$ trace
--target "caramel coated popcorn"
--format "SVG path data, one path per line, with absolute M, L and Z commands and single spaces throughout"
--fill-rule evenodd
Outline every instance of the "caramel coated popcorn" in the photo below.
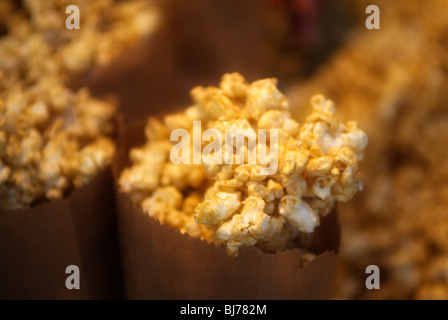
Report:
M 301 125 L 290 116 L 287 98 L 276 88 L 277 80 L 270 78 L 248 83 L 238 72 L 223 76 L 219 87 L 196 87 L 190 92 L 195 103 L 183 112 L 164 116 L 161 120 L 153 117 L 149 119 L 146 128 L 147 141 L 145 145 L 131 150 L 130 155 L 133 165 L 123 171 L 119 181 L 122 191 L 129 193 L 132 201 L 153 217 L 186 233 L 212 242 L 225 244 L 229 255 L 237 256 L 241 246 L 256 246 L 268 252 L 276 252 L 299 246 L 298 237 L 304 233 L 312 233 L 320 222 L 320 218 L 326 215 L 334 208 L 336 201 L 347 202 L 362 187 L 357 178 L 358 166 L 367 144 L 367 136 L 357 127 L 356 122 L 341 123 L 334 116 L 335 109 L 332 102 L 317 94 L 311 100 L 313 111 Z M 199 133 L 204 136 L 199 144 L 188 142 L 190 151 L 187 160 L 194 158 L 194 148 L 201 152 L 201 161 L 175 164 L 172 160 L 174 140 L 169 138 L 172 130 L 183 129 L 191 136 L 196 135 L 195 121 L 200 121 Z M 257 138 L 254 144 L 233 145 L 233 139 L 239 134 Z M 220 142 L 216 137 L 206 140 L 209 132 L 224 137 L 221 145 L 214 148 L 212 153 L 206 153 L 209 141 Z M 250 161 L 252 155 L 261 150 L 268 154 L 267 161 Z M 235 136 L 228 136 L 229 132 L 237 132 Z
M 160 19 L 159 10 L 149 1 L 136 0 L 130 1 L 99 0 L 95 1 L 83 0 L 72 1 L 64 0 L 50 0 L 44 1 L 26 0 L 21 7 L 16 7 L 9 1 L 10 5 L 3 5 L 12 13 L 5 16 L 5 23 L 8 33 L 2 40 L 4 48 L 0 48 L 0 66 L 5 63 L 8 68 L 16 68 L 24 63 L 28 64 L 28 70 L 36 70 L 37 75 L 41 74 L 42 69 L 47 72 L 78 73 L 87 71 L 93 67 L 107 64 L 133 42 L 151 33 L 158 26 Z M 68 16 L 65 12 L 68 5 L 77 5 L 80 13 L 80 29 L 67 29 L 65 23 Z M 27 43 L 27 46 L 19 44 Z
M 381 8 L 381 20 L 391 22 L 377 33 L 364 29 L 366 3 L 351 0 L 352 5 L 359 6 L 360 21 L 353 37 L 323 64 L 315 75 L 289 92 L 294 112 L 298 116 L 307 107 L 309 97 L 317 90 L 332 97 L 338 105 L 341 118 L 356 118 L 369 137 L 369 155 L 362 164 L 363 179 L 365 190 L 359 197 L 339 207 L 339 218 L 344 228 L 340 252 L 341 276 L 336 287 L 338 299 L 448 299 L 448 178 L 447 146 L 448 136 L 448 62 L 447 56 L 448 14 L 448 2 L 443 0 L 430 0 L 425 2 L 425 10 L 414 1 L 370 1 Z M 376 264 L 381 270 L 381 290 L 366 290 L 364 273 L 367 265 Z
M 130 43 L 151 32 L 157 24 L 159 14 L 152 4 L 145 1 L 116 2 L 111 0 L 91 1 L 83 0 L 72 2 L 63 0 L 43 1 L 26 0 L 19 4 L 12 1 L 3 1 L 0 5 L 1 30 L 6 30 L 5 34 L 0 35 L 0 207 L 6 209 L 23 209 L 45 200 L 66 196 L 75 188 L 83 185 L 109 163 L 114 153 L 114 144 L 112 138 L 115 132 L 115 107 L 113 103 L 91 97 L 87 89 L 74 90 L 68 87 L 67 82 L 73 74 L 87 71 L 92 68 L 109 62 Z M 65 8 L 72 3 L 79 7 L 81 20 L 79 30 L 68 30 L 65 26 Z
M 66 88 L 56 79 L 44 76 L 32 86 L 26 86 L 24 82 L 18 82 L 7 88 L 0 79 L 0 207 L 8 209 L 23 209 L 43 200 L 57 198 L 67 195 L 74 187 L 81 186 L 100 169 L 110 162 L 114 149 L 113 140 L 109 138 L 115 129 L 114 121 L 115 109 L 114 105 L 91 97 L 86 90 L 74 92 Z

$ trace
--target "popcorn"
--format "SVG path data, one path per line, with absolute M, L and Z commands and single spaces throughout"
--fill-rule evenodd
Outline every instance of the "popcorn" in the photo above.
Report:
M 44 74 L 37 86 L 27 87 L 17 84 L 10 91 L 0 90 L 0 100 L 3 106 L 0 110 L 0 118 L 5 119 L 0 125 L 0 197 L 0 207 L 13 210 L 24 209 L 35 203 L 48 199 L 60 198 L 68 194 L 72 188 L 81 186 L 110 162 L 114 151 L 114 144 L 109 136 L 114 130 L 113 119 L 115 112 L 114 106 L 105 102 L 100 102 L 93 98 L 85 90 L 81 102 L 68 90 L 62 90 L 60 100 L 65 100 L 66 104 L 63 109 L 54 105 L 50 95 L 53 90 L 60 90 L 56 87 L 43 85 L 47 78 Z M 94 106 L 100 104 L 103 114 L 95 116 L 96 109 L 87 110 L 85 106 Z
M 276 199 L 280 199 L 284 194 L 283 186 L 279 183 L 278 183 L 273 180 L 268 180 L 268 182 L 266 188 L 266 197 L 264 198 L 266 202 L 271 202 L 275 200 Z
M 248 111 L 252 118 L 258 120 L 265 111 L 273 109 L 276 110 L 288 109 L 289 106 L 285 98 L 281 92 L 276 88 L 277 80 L 275 79 L 264 79 L 262 80 L 258 80 L 251 84 L 247 91 L 246 95 L 246 103 Z
M 286 99 L 276 87 L 276 79 L 262 79 L 249 84 L 238 72 L 223 76 L 219 87 L 195 87 L 191 92 L 194 104 L 184 112 L 165 116 L 161 121 L 154 118 L 149 119 L 145 130 L 149 139 L 143 147 L 131 150 L 130 154 L 133 166 L 124 170 L 120 178 L 121 189 L 129 194 L 134 203 L 141 206 L 144 211 L 171 226 L 189 234 L 216 243 L 224 243 L 229 256 L 237 256 L 240 248 L 244 246 L 256 246 L 267 252 L 277 252 L 298 246 L 301 234 L 312 233 L 319 224 L 321 218 L 334 208 L 336 201 L 349 201 L 361 186 L 357 178 L 358 164 L 367 143 L 367 136 L 353 123 L 341 123 L 334 116 L 334 104 L 321 96 L 316 96 L 311 100 L 315 110 L 301 125 L 290 116 Z M 167 156 L 169 145 L 159 146 L 163 142 L 171 143 L 168 132 L 177 129 L 184 129 L 193 137 L 193 121 L 201 121 L 201 133 L 211 130 L 220 135 L 222 143 L 209 154 L 202 154 L 201 164 L 171 163 Z M 195 192 L 174 207 L 164 205 L 162 210 L 154 204 L 154 194 L 161 188 L 173 188 L 182 193 Z M 199 148 L 202 152 L 208 148 L 210 140 L 200 140 Z M 248 139 L 248 143 L 240 146 L 233 143 L 233 139 Z M 160 148 L 159 154 L 147 153 L 151 148 Z M 261 153 L 269 154 L 264 161 L 257 155 Z M 249 141 L 251 137 L 257 139 L 252 145 Z M 150 167 L 155 168 L 152 172 L 143 171 Z M 187 145 L 193 148 L 195 143 L 190 141 Z M 146 186 L 141 180 L 152 182 Z
M 309 161 L 305 168 L 305 173 L 311 177 L 316 177 L 320 176 L 325 175 L 329 172 L 332 167 L 333 163 L 332 162 L 332 158 L 328 156 L 321 156 L 323 157 L 314 158 Z
M 75 73 L 85 72 L 92 68 L 109 62 L 131 42 L 153 31 L 159 22 L 159 12 L 152 4 L 139 0 L 115 3 L 111 0 L 90 1 L 82 0 L 76 2 L 81 13 L 81 30 L 66 30 L 63 17 L 67 4 L 66 0 L 39 1 L 25 0 L 19 8 L 13 1 L 2 1 L 0 13 L 1 27 L 6 29 L 6 34 L 0 36 L 0 207 L 7 209 L 23 209 L 41 201 L 67 196 L 73 188 L 82 186 L 110 162 L 114 152 L 114 145 L 111 138 L 115 132 L 115 106 L 110 102 L 92 98 L 87 89 L 72 90 L 66 85 L 68 78 Z M 140 183 L 140 189 L 157 189 L 160 180 L 155 171 L 158 165 L 146 167 L 142 165 L 140 169 L 152 172 L 152 181 L 143 183 L 138 170 L 128 173 L 134 188 Z M 195 170 L 195 181 L 202 175 Z
M 240 74 L 235 72 L 236 73 L 225 74 L 222 78 L 220 85 L 221 89 L 223 90 L 225 95 L 232 99 L 244 98 L 246 96 L 246 92 L 248 88 L 248 84 L 244 78 Z
M 175 210 L 179 208 L 182 202 L 182 195 L 175 187 L 167 187 L 157 188 L 151 196 L 146 199 L 142 202 L 142 206 L 146 212 L 147 212 L 152 216 L 158 217 L 159 219 L 163 221 L 164 217 L 169 214 L 173 210 Z
M 301 174 L 309 161 L 309 153 L 304 149 L 297 149 L 293 150 L 287 150 L 285 154 L 281 159 L 280 168 L 281 173 L 286 176 L 293 175 Z
M 214 225 L 218 224 L 222 221 L 233 215 L 240 206 L 240 195 L 236 193 L 222 192 L 218 192 L 215 194 L 213 194 L 196 207 L 195 212 L 195 219 L 197 223 L 208 225 Z
M 155 30 L 160 20 L 159 10 L 150 2 L 139 0 L 122 2 L 110 0 L 100 0 L 96 1 L 80 0 L 75 3 L 80 9 L 80 30 L 67 30 L 65 26 L 65 7 L 70 4 L 63 0 L 50 0 L 42 2 L 32 1 L 25 1 L 20 8 L 11 2 L 1 10 L 5 27 L 8 33 L 0 39 L 0 69 L 16 74 L 22 72 L 27 79 L 38 80 L 42 74 L 56 74 L 65 81 L 67 75 L 89 71 L 93 67 L 107 64 L 134 41 L 140 37 L 145 36 Z
M 79 187 L 87 183 L 89 179 L 103 168 L 107 166 L 107 164 L 111 163 L 112 159 L 115 149 L 114 143 L 109 138 L 103 137 L 97 139 L 92 143 L 80 150 L 77 156 L 77 161 L 79 165 L 78 172 L 73 181 L 75 187 Z
M 229 255 L 234 255 L 238 252 L 238 248 L 243 245 L 248 246 L 252 246 L 256 244 L 258 239 L 262 239 L 268 231 L 269 225 L 269 216 L 263 212 L 265 206 L 265 202 L 261 198 L 249 196 L 244 202 L 244 206 L 241 210 L 241 213 L 233 215 L 231 220 L 225 222 L 217 229 L 216 234 L 217 239 L 223 240 L 227 242 L 227 251 Z
M 315 227 L 319 226 L 319 217 L 315 211 L 305 202 L 299 197 L 290 195 L 285 195 L 281 200 L 279 207 L 279 214 L 284 216 L 300 231 L 307 233 L 313 232 Z
M 448 203 L 447 163 L 448 115 L 447 111 L 448 91 L 448 63 L 447 56 L 448 42 L 442 41 L 448 33 L 448 2 L 441 0 L 425 1 L 425 11 L 416 3 L 408 1 L 381 2 L 381 18 L 391 22 L 383 32 L 374 34 L 366 30 L 363 23 L 359 23 L 354 37 L 337 50 L 319 69 L 315 74 L 289 92 L 296 118 L 303 117 L 311 95 L 318 90 L 336 100 L 337 112 L 343 119 L 356 119 L 369 136 L 369 156 L 363 167 L 366 192 L 341 208 L 339 218 L 344 229 L 340 255 L 341 273 L 337 299 L 448 299 L 448 283 L 444 277 L 433 277 L 432 271 L 435 264 L 442 275 L 446 268 L 436 262 L 448 258 L 448 216 L 446 208 Z M 359 187 L 354 187 L 351 172 L 356 172 L 357 167 L 351 164 L 362 160 L 363 139 L 359 139 L 355 123 L 347 122 L 345 130 L 330 138 L 322 133 L 330 123 L 309 126 L 316 131 L 317 142 L 324 153 L 335 158 L 330 173 L 335 179 L 324 182 L 330 184 L 336 200 L 350 198 Z M 364 280 L 352 270 L 364 270 L 369 263 L 378 264 L 381 270 L 381 290 L 366 290 Z M 360 22 L 364 21 L 365 4 L 353 1 L 358 7 Z M 320 201 L 333 201 L 333 197 L 322 199 L 326 192 L 321 194 Z M 340 129 L 335 125 L 330 132 L 335 133 Z M 427 52 L 431 52 L 431 58 L 423 58 Z M 321 189 L 314 183 L 315 193 Z M 417 31 L 412 25 L 422 26 Z

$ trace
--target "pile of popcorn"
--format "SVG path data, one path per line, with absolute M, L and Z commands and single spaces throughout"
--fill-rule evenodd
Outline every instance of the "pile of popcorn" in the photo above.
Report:
M 113 104 L 90 97 L 86 90 L 74 92 L 64 87 L 57 77 L 44 76 L 30 86 L 20 81 L 4 86 L 7 73 L 0 73 L 0 207 L 7 209 L 23 209 L 43 200 L 63 197 L 75 187 L 81 186 L 101 168 L 110 163 L 114 150 L 114 143 L 110 137 L 114 131 L 114 121 L 115 109 Z
M 1 1 L 0 6 L 0 29 L 6 33 L 0 35 L 0 208 L 12 210 L 24 209 L 46 200 L 67 196 L 73 189 L 84 184 L 110 162 L 114 153 L 115 116 L 116 112 L 114 103 L 93 98 L 86 88 L 74 90 L 67 85 L 71 75 L 108 62 L 129 43 L 153 29 L 157 19 L 156 10 L 145 1 L 114 2 L 109 0 L 93 1 L 77 1 L 81 14 L 81 30 L 68 30 L 65 26 L 65 7 L 73 3 L 61 0 L 45 1 L 26 0 L 20 8 L 15 1 Z
M 146 127 L 147 143 L 140 148 L 131 149 L 130 156 L 133 165 L 123 171 L 119 181 L 122 190 L 130 195 L 132 201 L 147 213 L 160 221 L 194 237 L 199 237 L 213 243 L 225 243 L 229 256 L 237 256 L 241 246 L 256 246 L 267 252 L 277 252 L 299 246 L 298 242 L 301 236 L 312 233 L 322 218 L 333 209 L 337 201 L 349 201 L 362 186 L 357 178 L 358 164 L 363 158 L 363 152 L 367 145 L 367 135 L 357 127 L 356 122 L 341 123 L 334 116 L 334 104 L 319 94 L 311 99 L 313 111 L 301 125 L 290 116 L 287 98 L 276 88 L 277 80 L 270 78 L 248 83 L 238 72 L 223 76 L 219 87 L 196 87 L 190 92 L 195 103 L 183 112 L 166 115 L 161 120 L 151 116 Z M 256 163 L 249 163 L 247 156 L 241 163 L 211 162 L 203 157 L 200 164 L 175 164 L 169 159 L 174 144 L 170 139 L 171 132 L 176 129 L 185 129 L 193 136 L 193 121 L 201 121 L 201 130 L 213 129 L 223 133 L 227 130 L 242 129 L 258 136 L 257 149 L 264 148 L 268 153 L 273 146 L 277 152 L 264 165 L 257 159 Z M 259 129 L 276 130 L 277 138 L 275 145 L 261 142 Z M 265 169 L 275 161 L 279 169 L 271 172 Z M 232 155 L 235 161 L 237 151 L 234 147 Z M 208 145 L 202 141 L 201 152 Z M 266 142 L 272 139 L 270 130 Z M 248 155 L 248 146 L 243 146 Z
M 40 74 L 39 71 L 54 72 L 65 74 L 81 73 L 95 67 L 107 64 L 128 46 L 137 40 L 152 33 L 159 24 L 160 12 L 150 1 L 136 0 L 131 1 L 99 0 L 94 1 L 86 0 L 69 1 L 65 0 L 49 0 L 43 1 L 23 0 L 23 8 L 18 8 L 14 5 L 14 1 L 7 0 L 0 5 L 4 14 L 3 21 L 8 32 L 2 39 L 3 44 L 0 53 L 2 57 L 0 64 L 2 69 L 18 68 L 24 63 L 28 64 L 30 69 Z M 68 5 L 76 5 L 79 9 L 80 29 L 66 29 L 66 20 L 70 14 L 65 12 Z
M 363 10 L 358 10 L 361 22 L 352 39 L 328 60 L 313 77 L 293 88 L 288 93 L 292 101 L 293 114 L 299 116 L 308 103 L 307 99 L 317 90 L 332 97 L 340 107 L 338 111 L 341 118 L 356 118 L 369 137 L 369 156 L 362 164 L 364 192 L 355 199 L 339 207 L 339 217 L 344 228 L 340 253 L 341 277 L 337 287 L 337 299 L 448 299 L 448 169 L 446 140 L 448 142 L 448 61 L 446 53 L 448 49 L 447 35 L 448 31 L 448 2 L 443 0 L 425 1 L 425 11 L 414 1 L 371 1 L 381 7 L 381 20 L 391 22 L 380 32 L 371 32 L 364 27 L 365 15 Z M 379 266 L 381 273 L 381 290 L 367 290 L 365 286 L 365 267 L 372 264 Z M 361 8 L 365 9 L 364 3 L 354 0 Z

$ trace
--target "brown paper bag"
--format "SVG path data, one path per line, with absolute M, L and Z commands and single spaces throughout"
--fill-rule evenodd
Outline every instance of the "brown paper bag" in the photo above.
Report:
M 322 225 L 316 230 L 312 250 L 320 255 L 302 268 L 300 261 L 302 250 L 297 249 L 275 254 L 264 253 L 257 248 L 242 248 L 237 258 L 228 257 L 223 246 L 216 246 L 181 233 L 173 228 L 163 225 L 132 204 L 126 194 L 119 192 L 117 183 L 117 199 L 118 219 L 125 283 L 126 297 L 132 299 L 325 299 L 331 296 L 337 261 L 336 255 L 340 242 L 339 227 L 334 211 L 322 220 Z M 141 144 L 144 140 L 144 121 L 126 127 L 114 165 L 114 174 L 116 182 L 122 169 L 130 164 L 127 156 L 129 148 Z
M 121 269 L 118 253 L 112 173 L 109 167 L 98 174 L 84 187 L 74 190 L 68 198 L 52 200 L 38 205 L 27 210 L 15 211 L 0 211 L 0 299 L 108 299 L 121 297 Z M 65 285 L 66 279 L 70 274 L 64 273 L 68 265 L 77 265 L 80 271 L 80 289 L 68 290 Z
M 122 297 L 121 275 L 115 215 L 115 206 L 112 173 L 110 167 L 98 175 L 84 187 L 75 191 L 66 199 L 53 200 L 36 206 L 31 209 L 17 212 L 0 211 L 0 298 L 13 299 L 17 298 L 42 299 L 105 299 Z M 69 86 L 75 90 L 82 87 L 88 87 L 93 95 L 100 97 L 112 95 L 119 101 L 118 109 L 125 122 L 137 119 L 148 113 L 148 100 L 154 105 L 169 104 L 173 86 L 173 67 L 165 23 L 162 16 L 161 25 L 148 35 L 132 43 L 108 64 L 104 66 L 98 66 L 81 74 L 70 76 Z M 81 290 L 66 290 L 65 281 L 69 275 L 65 271 L 68 265 L 75 265 L 80 268 Z

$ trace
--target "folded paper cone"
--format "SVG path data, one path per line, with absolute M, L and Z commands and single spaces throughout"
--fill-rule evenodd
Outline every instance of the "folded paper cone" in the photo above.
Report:
M 337 253 L 340 240 L 338 222 L 334 211 L 322 220 L 322 224 L 315 232 L 313 249 L 319 256 L 304 266 L 300 262 L 304 251 L 299 249 L 291 250 L 275 254 L 265 253 L 255 247 L 243 247 L 236 258 L 228 257 L 224 246 L 217 246 L 185 234 L 166 225 L 162 225 L 156 220 L 132 204 L 127 194 L 118 192 L 118 184 L 116 182 L 118 219 L 127 298 L 134 299 L 325 299 L 331 296 L 336 267 Z M 127 155 L 130 147 L 143 143 L 144 123 L 127 126 L 114 165 L 114 174 L 117 182 L 120 171 L 130 164 Z
M 61 199 L 55 199 L 35 206 L 27 210 L 13 211 L 0 210 L 0 299 L 108 299 L 121 297 L 121 278 L 116 231 L 115 209 L 113 201 L 113 180 L 110 167 L 98 173 L 87 185 L 73 191 L 69 197 Z M 65 273 L 68 265 L 76 265 L 79 269 L 80 289 L 67 290 L 66 279 L 71 275 Z

